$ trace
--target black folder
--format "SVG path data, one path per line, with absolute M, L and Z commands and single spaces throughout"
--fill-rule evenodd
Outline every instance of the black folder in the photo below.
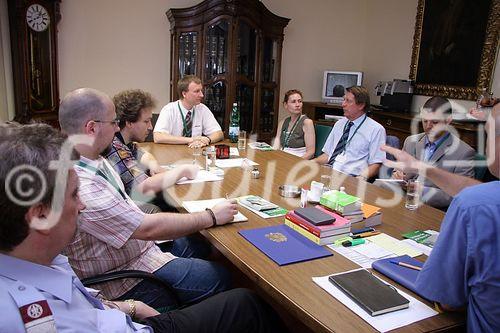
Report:
M 374 316 L 407 308 L 409 307 L 409 301 L 401 295 L 391 286 L 386 284 L 366 270 L 358 270 L 330 276 L 328 280 L 347 295 L 373 317 Z

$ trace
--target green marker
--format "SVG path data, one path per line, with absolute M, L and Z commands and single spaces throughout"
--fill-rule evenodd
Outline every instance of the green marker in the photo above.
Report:
M 364 242 L 366 241 L 362 238 L 358 238 L 360 239 L 354 239 L 350 241 L 348 241 L 342 242 L 342 246 L 347 247 L 354 246 L 362 244 L 366 243 Z

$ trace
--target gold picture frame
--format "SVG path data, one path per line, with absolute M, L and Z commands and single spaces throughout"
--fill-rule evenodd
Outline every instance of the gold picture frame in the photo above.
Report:
M 481 0 L 477 1 L 459 0 L 419 0 L 418 2 L 409 79 L 414 81 L 415 85 L 414 94 L 440 96 L 460 99 L 475 100 L 483 88 L 489 89 L 494 69 L 499 37 L 500 23 L 500 0 Z M 472 11 L 465 8 L 472 3 L 477 6 Z M 467 21 L 479 24 L 466 26 Z M 479 27 L 471 33 L 470 26 Z M 468 41 L 477 46 L 471 45 L 469 49 L 466 44 Z M 480 2 L 483 8 L 476 8 Z M 481 40 L 478 36 L 484 37 L 481 46 Z M 462 38 L 465 33 L 469 38 Z M 477 49 L 483 51 L 473 53 Z M 459 34 L 461 27 L 463 35 Z M 483 22 L 486 16 L 487 21 Z M 491 4 L 488 9 L 487 4 Z

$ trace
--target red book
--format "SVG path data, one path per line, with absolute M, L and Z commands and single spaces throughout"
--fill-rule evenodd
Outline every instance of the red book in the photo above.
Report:
M 316 226 L 299 216 L 298 217 L 293 210 L 288 212 L 285 216 L 290 221 L 308 231 L 314 235 L 320 238 L 330 236 L 341 233 L 345 233 L 346 229 L 350 229 L 350 221 L 344 218 L 337 214 L 330 212 L 326 212 L 336 218 L 336 221 L 332 224 L 320 226 Z

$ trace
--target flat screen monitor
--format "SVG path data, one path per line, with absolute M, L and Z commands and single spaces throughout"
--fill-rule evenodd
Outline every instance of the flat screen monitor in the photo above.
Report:
M 362 72 L 338 71 L 328 70 L 324 72 L 323 82 L 322 97 L 322 101 L 326 103 L 333 104 L 341 104 L 345 93 L 345 89 L 354 86 L 362 84 Z

